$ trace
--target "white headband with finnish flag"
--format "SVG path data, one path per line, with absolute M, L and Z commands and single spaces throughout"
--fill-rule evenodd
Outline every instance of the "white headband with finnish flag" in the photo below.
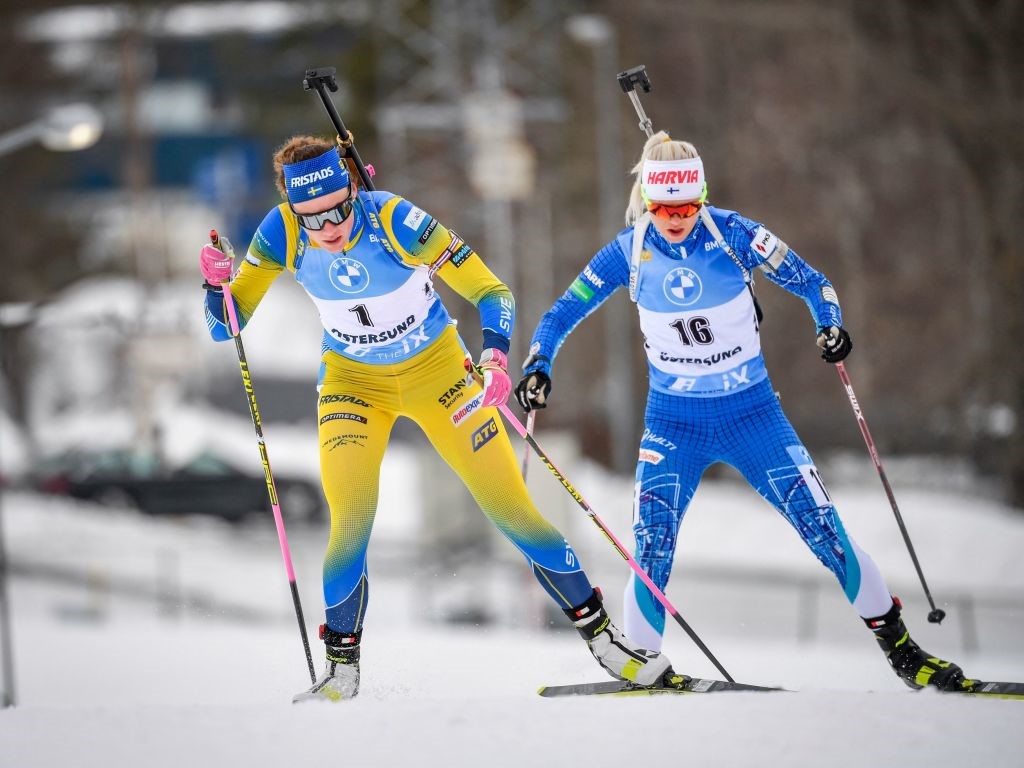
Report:
M 641 177 L 641 185 L 644 198 L 649 201 L 663 202 L 668 201 L 689 201 L 699 199 L 703 193 L 705 182 L 704 167 L 700 157 L 669 160 L 644 159 Z

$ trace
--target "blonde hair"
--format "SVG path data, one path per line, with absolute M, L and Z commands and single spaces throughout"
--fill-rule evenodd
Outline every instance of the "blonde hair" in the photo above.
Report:
M 641 177 L 644 161 L 648 159 L 659 160 L 673 160 L 699 157 L 696 147 L 689 142 L 672 139 L 665 131 L 659 131 L 650 137 L 645 144 L 639 161 L 632 169 L 635 178 L 627 208 L 625 212 L 625 222 L 627 226 L 633 225 L 646 209 L 641 193 Z

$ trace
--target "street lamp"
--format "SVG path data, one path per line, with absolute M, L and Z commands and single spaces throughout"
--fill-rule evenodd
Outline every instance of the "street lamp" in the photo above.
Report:
M 0 157 L 37 141 L 47 148 L 54 151 L 75 151 L 87 148 L 96 143 L 102 133 L 103 127 L 102 117 L 96 108 L 86 103 L 76 103 L 51 108 L 41 118 L 21 127 L 0 135 Z

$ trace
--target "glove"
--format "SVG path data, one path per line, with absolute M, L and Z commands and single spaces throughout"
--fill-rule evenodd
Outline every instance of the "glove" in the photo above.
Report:
M 538 370 L 525 374 L 516 387 L 516 398 L 523 410 L 528 412 L 534 409 L 546 409 L 546 399 L 551 390 L 551 378 L 542 371 Z
M 220 288 L 223 283 L 230 281 L 233 263 L 233 250 L 226 238 L 220 237 L 220 244 L 224 251 L 210 244 L 204 245 L 200 255 L 200 269 L 206 281 L 206 286 L 213 288 Z
M 511 391 L 511 381 L 507 371 L 507 358 L 504 352 L 494 348 L 489 348 L 484 350 L 476 367 L 477 372 L 482 376 L 484 391 L 483 407 L 489 407 L 504 404 L 507 400 Z
M 816 343 L 822 349 L 821 358 L 829 363 L 837 363 L 845 359 L 852 350 L 852 341 L 848 332 L 841 327 L 829 326 L 821 331 L 817 337 Z

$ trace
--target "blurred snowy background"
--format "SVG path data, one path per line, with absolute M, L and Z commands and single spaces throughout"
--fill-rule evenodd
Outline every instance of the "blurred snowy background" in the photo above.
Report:
M 291 711 L 288 699 L 307 679 L 233 348 L 208 341 L 195 254 L 213 225 L 242 248 L 275 198 L 268 160 L 274 147 L 295 132 L 329 135 L 327 115 L 300 83 L 307 67 L 338 67 L 337 106 L 381 186 L 419 202 L 471 241 L 518 296 L 517 361 L 539 316 L 621 223 L 630 167 L 643 142 L 614 74 L 644 62 L 655 88 L 642 100 L 655 125 L 696 143 L 708 165 L 713 203 L 762 220 L 836 284 L 856 347 L 848 367 L 936 601 L 949 612 L 941 628 L 926 623 L 927 603 L 835 372 L 818 360 L 805 307 L 774 287 L 759 283 L 769 372 L 855 538 L 878 561 L 922 646 L 957 660 L 975 676 L 1024 680 L 1024 440 L 1024 360 L 1011 347 L 1024 333 L 1024 257 L 1018 231 L 1024 200 L 1023 4 L 777 0 L 606 1 L 390 0 L 211 2 L 7 0 L 0 12 L 0 162 L 6 227 L 0 286 L 0 510 L 6 577 L 3 696 L 19 705 L 0 714 L 0 766 L 243 762 L 255 766 L 322 758 L 386 765 L 421 759 L 456 764 L 674 759 L 661 745 L 681 735 L 688 758 L 718 764 L 861 764 L 860 743 L 903 765 L 1014 764 L 1021 753 L 1018 704 L 910 694 L 895 680 L 835 585 L 787 527 L 730 469 L 710 470 L 685 522 L 669 596 L 737 679 L 801 689 L 800 697 L 549 703 L 533 695 L 535 686 L 601 676 L 524 568 L 409 423 L 398 423 L 385 467 L 373 541 L 364 694 L 344 711 Z M 627 540 L 645 372 L 636 319 L 623 295 L 578 329 L 558 360 L 553 407 L 538 418 L 541 444 L 621 539 Z M 284 507 L 309 632 L 320 622 L 319 567 L 327 532 L 318 481 L 314 389 L 320 333 L 316 312 L 293 281 L 278 280 L 246 332 L 246 349 Z M 627 567 L 556 482 L 534 459 L 529 481 L 539 505 L 568 535 L 617 616 Z M 681 670 L 706 676 L 715 671 L 673 625 L 665 647 Z M 72 103 L 103 132 L 76 152 L 67 125 Z M 471 348 L 480 342 L 474 311 L 445 293 Z M 104 484 L 104 473 L 132 474 L 138 486 Z

